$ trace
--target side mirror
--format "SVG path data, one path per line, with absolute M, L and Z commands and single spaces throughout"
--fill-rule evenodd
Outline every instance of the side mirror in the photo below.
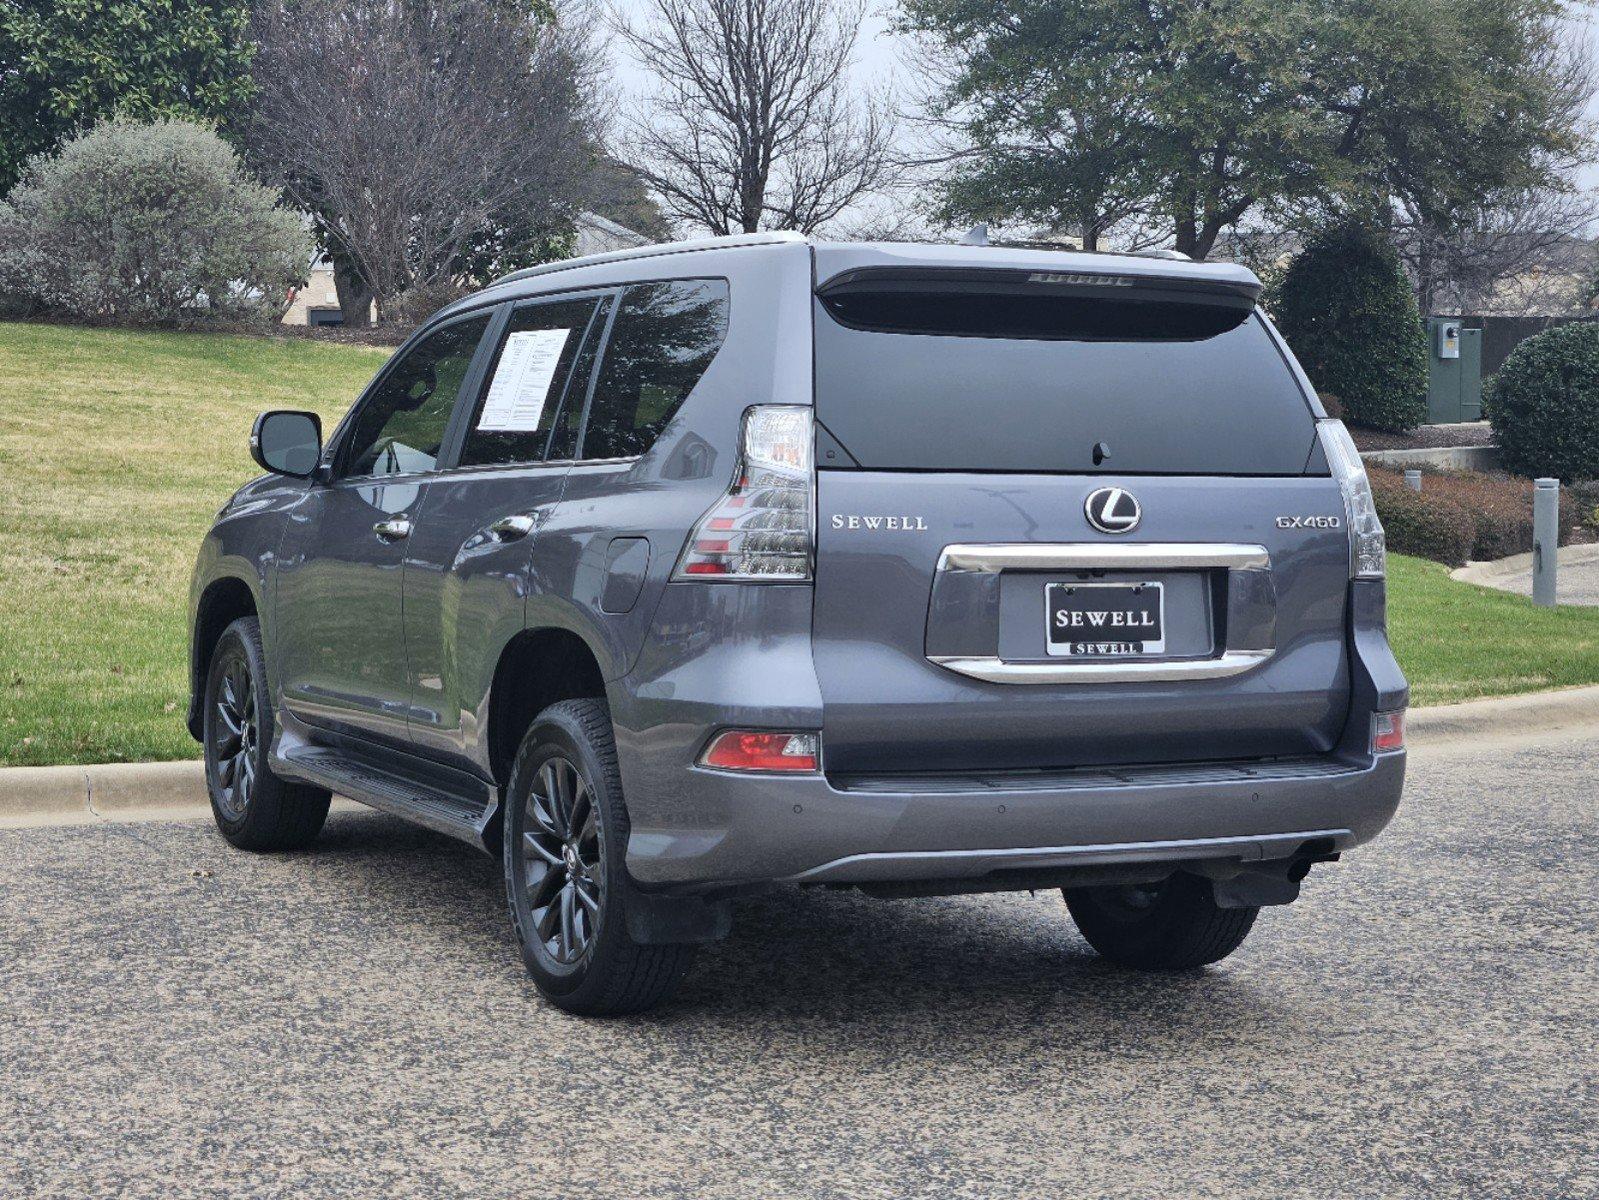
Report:
M 250 453 L 255 462 L 269 472 L 299 478 L 311 478 L 321 458 L 321 426 L 319 417 L 315 413 L 289 410 L 275 410 L 263 413 L 256 418 L 250 438 Z

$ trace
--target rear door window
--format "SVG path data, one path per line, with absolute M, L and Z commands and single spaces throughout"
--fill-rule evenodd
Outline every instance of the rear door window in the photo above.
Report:
M 879 469 L 1138 474 L 1302 475 L 1315 437 L 1313 414 L 1248 295 L 1125 280 L 1036 284 L 1008 276 L 991 280 L 863 280 L 821 291 L 815 306 L 817 417 L 862 467 Z
M 564 403 L 580 408 L 587 377 L 584 348 L 602 301 L 599 297 L 529 303 L 513 309 L 471 417 L 460 460 L 462 466 L 526 463 L 542 460 Z
M 605 346 L 584 429 L 581 457 L 588 460 L 632 457 L 648 452 L 708 367 L 725 339 L 728 325 L 728 286 L 724 280 L 680 280 L 635 285 L 625 289 Z

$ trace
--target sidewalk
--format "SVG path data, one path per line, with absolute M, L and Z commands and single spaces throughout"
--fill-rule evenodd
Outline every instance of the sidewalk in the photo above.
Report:
M 1560 605 L 1599 606 L 1599 544 L 1565 546 L 1559 551 L 1557 575 L 1557 600 Z M 1526 553 L 1491 562 L 1473 563 L 1451 572 L 1451 579 L 1528 596 L 1532 595 L 1532 554 Z

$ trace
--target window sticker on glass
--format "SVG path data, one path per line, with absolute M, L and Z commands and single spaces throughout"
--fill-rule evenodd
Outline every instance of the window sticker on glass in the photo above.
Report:
M 537 429 L 558 364 L 571 330 L 561 328 L 512 333 L 508 336 L 478 422 L 478 429 L 488 431 L 531 432 Z

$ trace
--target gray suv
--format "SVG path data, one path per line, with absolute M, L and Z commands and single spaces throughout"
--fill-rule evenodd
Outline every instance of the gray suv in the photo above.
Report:
M 524 270 L 439 312 L 409 338 L 325 442 L 315 415 L 277 410 L 257 419 L 250 449 L 267 472 L 228 501 L 202 545 L 193 581 L 190 731 L 202 742 L 217 825 L 234 846 L 261 851 L 303 847 L 316 836 L 335 792 L 499 854 L 526 967 L 550 1002 L 580 1014 L 637 1012 L 672 993 L 699 944 L 727 933 L 732 897 L 777 884 L 855 888 L 882 898 L 1057 888 L 1089 944 L 1132 969 L 1193 969 L 1231 953 L 1263 907 L 1293 901 L 1309 868 L 1377 835 L 1400 801 L 1407 686 L 1385 640 L 1384 540 L 1359 458 L 1256 303 L 1261 285 L 1246 269 L 1161 258 L 960 246 L 833 244 L 775 233 L 644 248 Z

